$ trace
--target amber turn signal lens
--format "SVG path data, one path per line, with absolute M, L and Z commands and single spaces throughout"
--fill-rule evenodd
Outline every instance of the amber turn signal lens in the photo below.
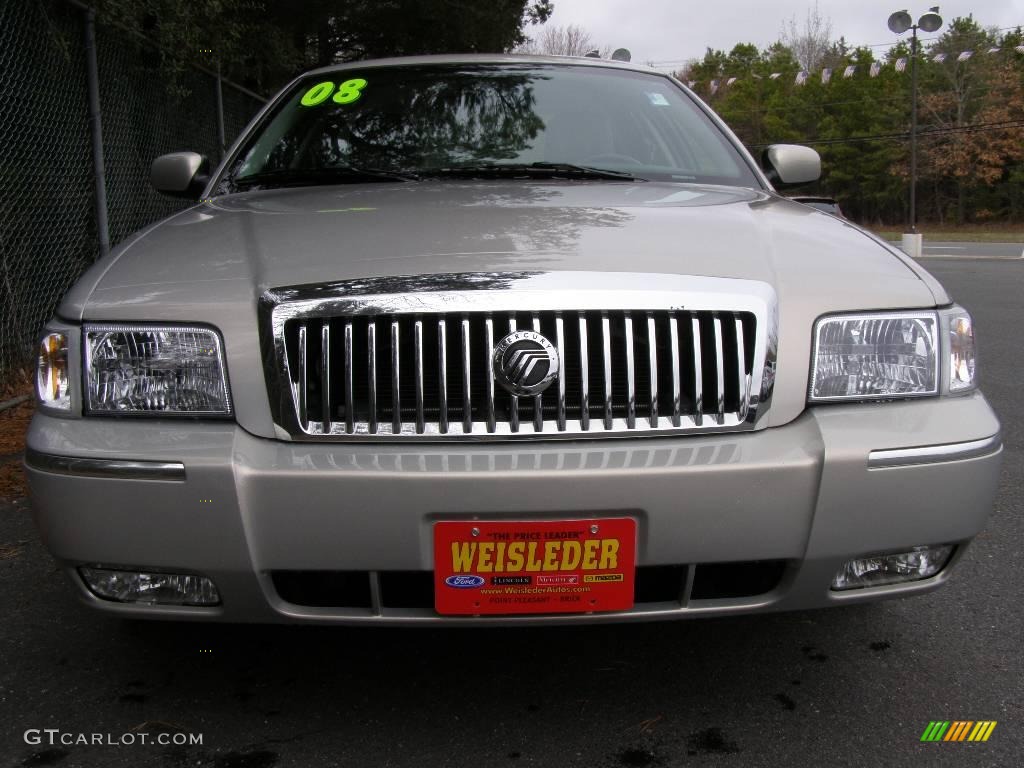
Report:
M 960 309 L 957 314 L 952 315 L 949 320 L 950 369 L 949 380 L 949 392 L 954 393 L 966 391 L 973 389 L 977 386 L 976 373 L 976 351 L 973 325 L 971 315 Z
M 63 333 L 47 333 L 41 340 L 37 365 L 36 392 L 40 403 L 49 408 L 63 410 L 71 410 L 68 364 L 68 339 Z

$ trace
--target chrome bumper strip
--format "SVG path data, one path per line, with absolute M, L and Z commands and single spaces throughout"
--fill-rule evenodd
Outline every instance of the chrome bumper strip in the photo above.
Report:
M 908 448 L 870 451 L 867 462 L 869 469 L 876 469 L 961 460 L 997 453 L 1002 447 L 1001 435 L 997 434 L 987 438 L 973 441 Z
M 120 479 L 167 481 L 183 482 L 186 478 L 184 463 L 177 462 L 144 461 L 121 459 L 94 459 L 46 454 L 27 448 L 25 455 L 25 462 L 28 467 L 46 472 L 86 477 L 96 477 Z

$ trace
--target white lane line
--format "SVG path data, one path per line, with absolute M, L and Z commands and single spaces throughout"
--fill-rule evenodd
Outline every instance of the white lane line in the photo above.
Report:
M 931 254 L 923 255 L 920 259 L 949 259 L 972 260 L 991 260 L 996 261 L 1019 260 L 1024 260 L 1024 253 L 1020 256 L 1003 256 L 981 255 L 957 254 Z
M 971 260 L 1024 260 L 1024 251 L 1018 256 L 1005 255 L 973 254 L 934 253 L 922 254 L 921 259 L 941 259 L 945 258 Z M 972 246 L 934 245 L 924 245 L 922 250 L 941 249 L 944 251 L 951 250 L 966 250 Z M 898 250 L 902 250 L 901 243 L 897 241 L 888 241 L 889 244 Z M 1005 243 L 994 243 L 990 245 L 1007 246 L 1012 246 L 1017 244 Z

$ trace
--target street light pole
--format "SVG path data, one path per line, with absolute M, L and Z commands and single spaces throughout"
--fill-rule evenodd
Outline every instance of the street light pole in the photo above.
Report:
M 910 160 L 910 195 L 909 212 L 910 234 L 917 234 L 916 223 L 917 151 L 917 104 L 918 100 L 917 77 L 917 59 L 918 39 L 917 35 L 918 25 L 912 25 L 913 31 L 911 45 L 911 132 L 910 141 L 911 145 Z
M 904 247 L 909 248 L 913 255 L 920 256 L 921 242 L 916 226 L 917 221 L 916 202 L 917 172 L 918 88 L 917 79 L 917 64 L 919 45 L 918 28 L 930 33 L 938 30 L 943 22 L 938 13 L 939 9 L 937 5 L 921 16 L 915 25 L 906 10 L 898 11 L 890 15 L 888 22 L 889 29 L 897 35 L 912 30 L 911 47 L 911 110 L 910 157 L 909 234 L 904 236 Z

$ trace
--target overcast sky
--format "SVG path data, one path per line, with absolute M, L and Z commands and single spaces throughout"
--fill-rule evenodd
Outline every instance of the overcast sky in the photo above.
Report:
M 814 4 L 812 0 L 626 0 L 554 0 L 554 13 L 548 24 L 563 26 L 575 23 L 590 32 L 597 45 L 630 48 L 634 62 L 652 61 L 665 69 L 689 59 L 702 57 L 707 47 L 729 51 L 735 43 L 748 42 L 763 47 L 778 39 L 784 23 L 795 16 L 800 24 Z M 822 16 L 830 20 L 834 39 L 843 36 L 852 44 L 870 44 L 885 43 L 896 38 L 885 25 L 890 12 L 906 8 L 915 18 L 926 11 L 935 0 L 921 0 L 919 5 L 905 5 L 906 0 L 822 0 L 818 6 Z M 1005 27 L 1024 26 L 1024 0 L 957 0 L 940 3 L 940 13 L 946 20 L 971 14 L 984 26 Z

